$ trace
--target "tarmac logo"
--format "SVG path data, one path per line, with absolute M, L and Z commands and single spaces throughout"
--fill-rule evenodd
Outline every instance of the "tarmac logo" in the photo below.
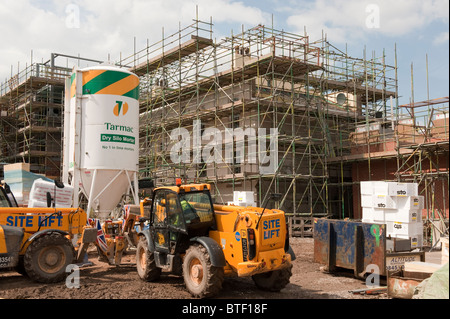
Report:
M 114 106 L 113 111 L 114 115 L 118 117 L 118 115 L 119 117 L 122 109 L 122 115 L 125 115 L 128 111 L 128 104 L 126 102 L 124 103 L 121 101 L 116 101 L 116 105 Z

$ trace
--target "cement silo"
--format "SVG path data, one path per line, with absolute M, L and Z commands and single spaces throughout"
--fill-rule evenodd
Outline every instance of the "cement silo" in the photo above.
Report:
M 95 212 L 98 218 L 105 219 L 117 205 L 125 193 L 131 194 L 135 204 L 138 204 L 137 174 L 139 150 L 139 79 L 136 75 L 125 70 L 111 65 L 101 65 L 78 70 L 74 67 L 71 77 L 66 80 L 65 104 L 64 113 L 64 140 L 63 181 L 74 187 L 74 207 L 79 206 L 79 195 L 83 193 L 88 202 L 86 209 L 88 214 Z

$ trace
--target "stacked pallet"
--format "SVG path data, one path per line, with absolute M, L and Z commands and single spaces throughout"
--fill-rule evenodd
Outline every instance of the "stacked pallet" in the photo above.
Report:
M 404 183 L 377 181 L 371 181 L 369 182 L 361 182 L 361 192 L 362 222 L 386 224 L 387 237 L 410 241 L 411 249 L 423 247 L 423 234 L 422 211 L 424 208 L 424 197 L 418 195 L 418 183 Z

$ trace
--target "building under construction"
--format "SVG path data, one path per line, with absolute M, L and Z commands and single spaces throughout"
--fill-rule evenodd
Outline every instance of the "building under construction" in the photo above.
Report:
M 207 182 L 213 185 L 214 201 L 224 203 L 232 201 L 234 191 L 251 192 L 257 205 L 263 206 L 271 193 L 282 193 L 282 199 L 274 205 L 294 217 L 361 218 L 359 181 L 370 180 L 416 182 L 425 198 L 426 215 L 431 220 L 448 217 L 449 157 L 449 114 L 448 97 L 400 105 L 398 101 L 397 65 L 387 65 L 385 55 L 359 58 L 351 57 L 328 42 L 326 38 L 315 40 L 306 35 L 295 34 L 260 25 L 219 40 L 215 39 L 212 22 L 195 20 L 192 24 L 118 61 L 118 65 L 128 68 L 140 77 L 140 147 L 139 174 L 141 178 L 152 178 L 156 185 L 173 185 L 177 176 L 188 182 Z M 52 177 L 59 176 L 61 161 L 61 106 L 63 99 L 63 80 L 71 70 L 46 63 L 34 63 L 2 84 L 0 100 L 0 162 L 29 162 L 33 171 Z
M 64 79 L 68 73 L 57 67 L 52 67 L 45 63 L 34 63 L 1 84 L 0 93 L 0 126 L 1 130 L 0 143 L 0 162 L 9 163 L 24 162 L 30 164 L 31 171 L 53 178 L 59 176 L 61 161 L 61 140 L 62 110 L 64 86 Z

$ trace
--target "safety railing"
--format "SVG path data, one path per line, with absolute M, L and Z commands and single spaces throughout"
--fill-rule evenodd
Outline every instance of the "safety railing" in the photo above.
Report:
M 40 63 L 35 63 L 31 65 L 20 71 L 16 74 L 11 76 L 11 77 L 0 84 L 0 97 L 16 89 L 23 83 L 33 77 L 46 79 L 53 80 L 63 80 L 69 75 L 71 71 L 69 68 L 59 67 L 52 67 L 48 65 Z

